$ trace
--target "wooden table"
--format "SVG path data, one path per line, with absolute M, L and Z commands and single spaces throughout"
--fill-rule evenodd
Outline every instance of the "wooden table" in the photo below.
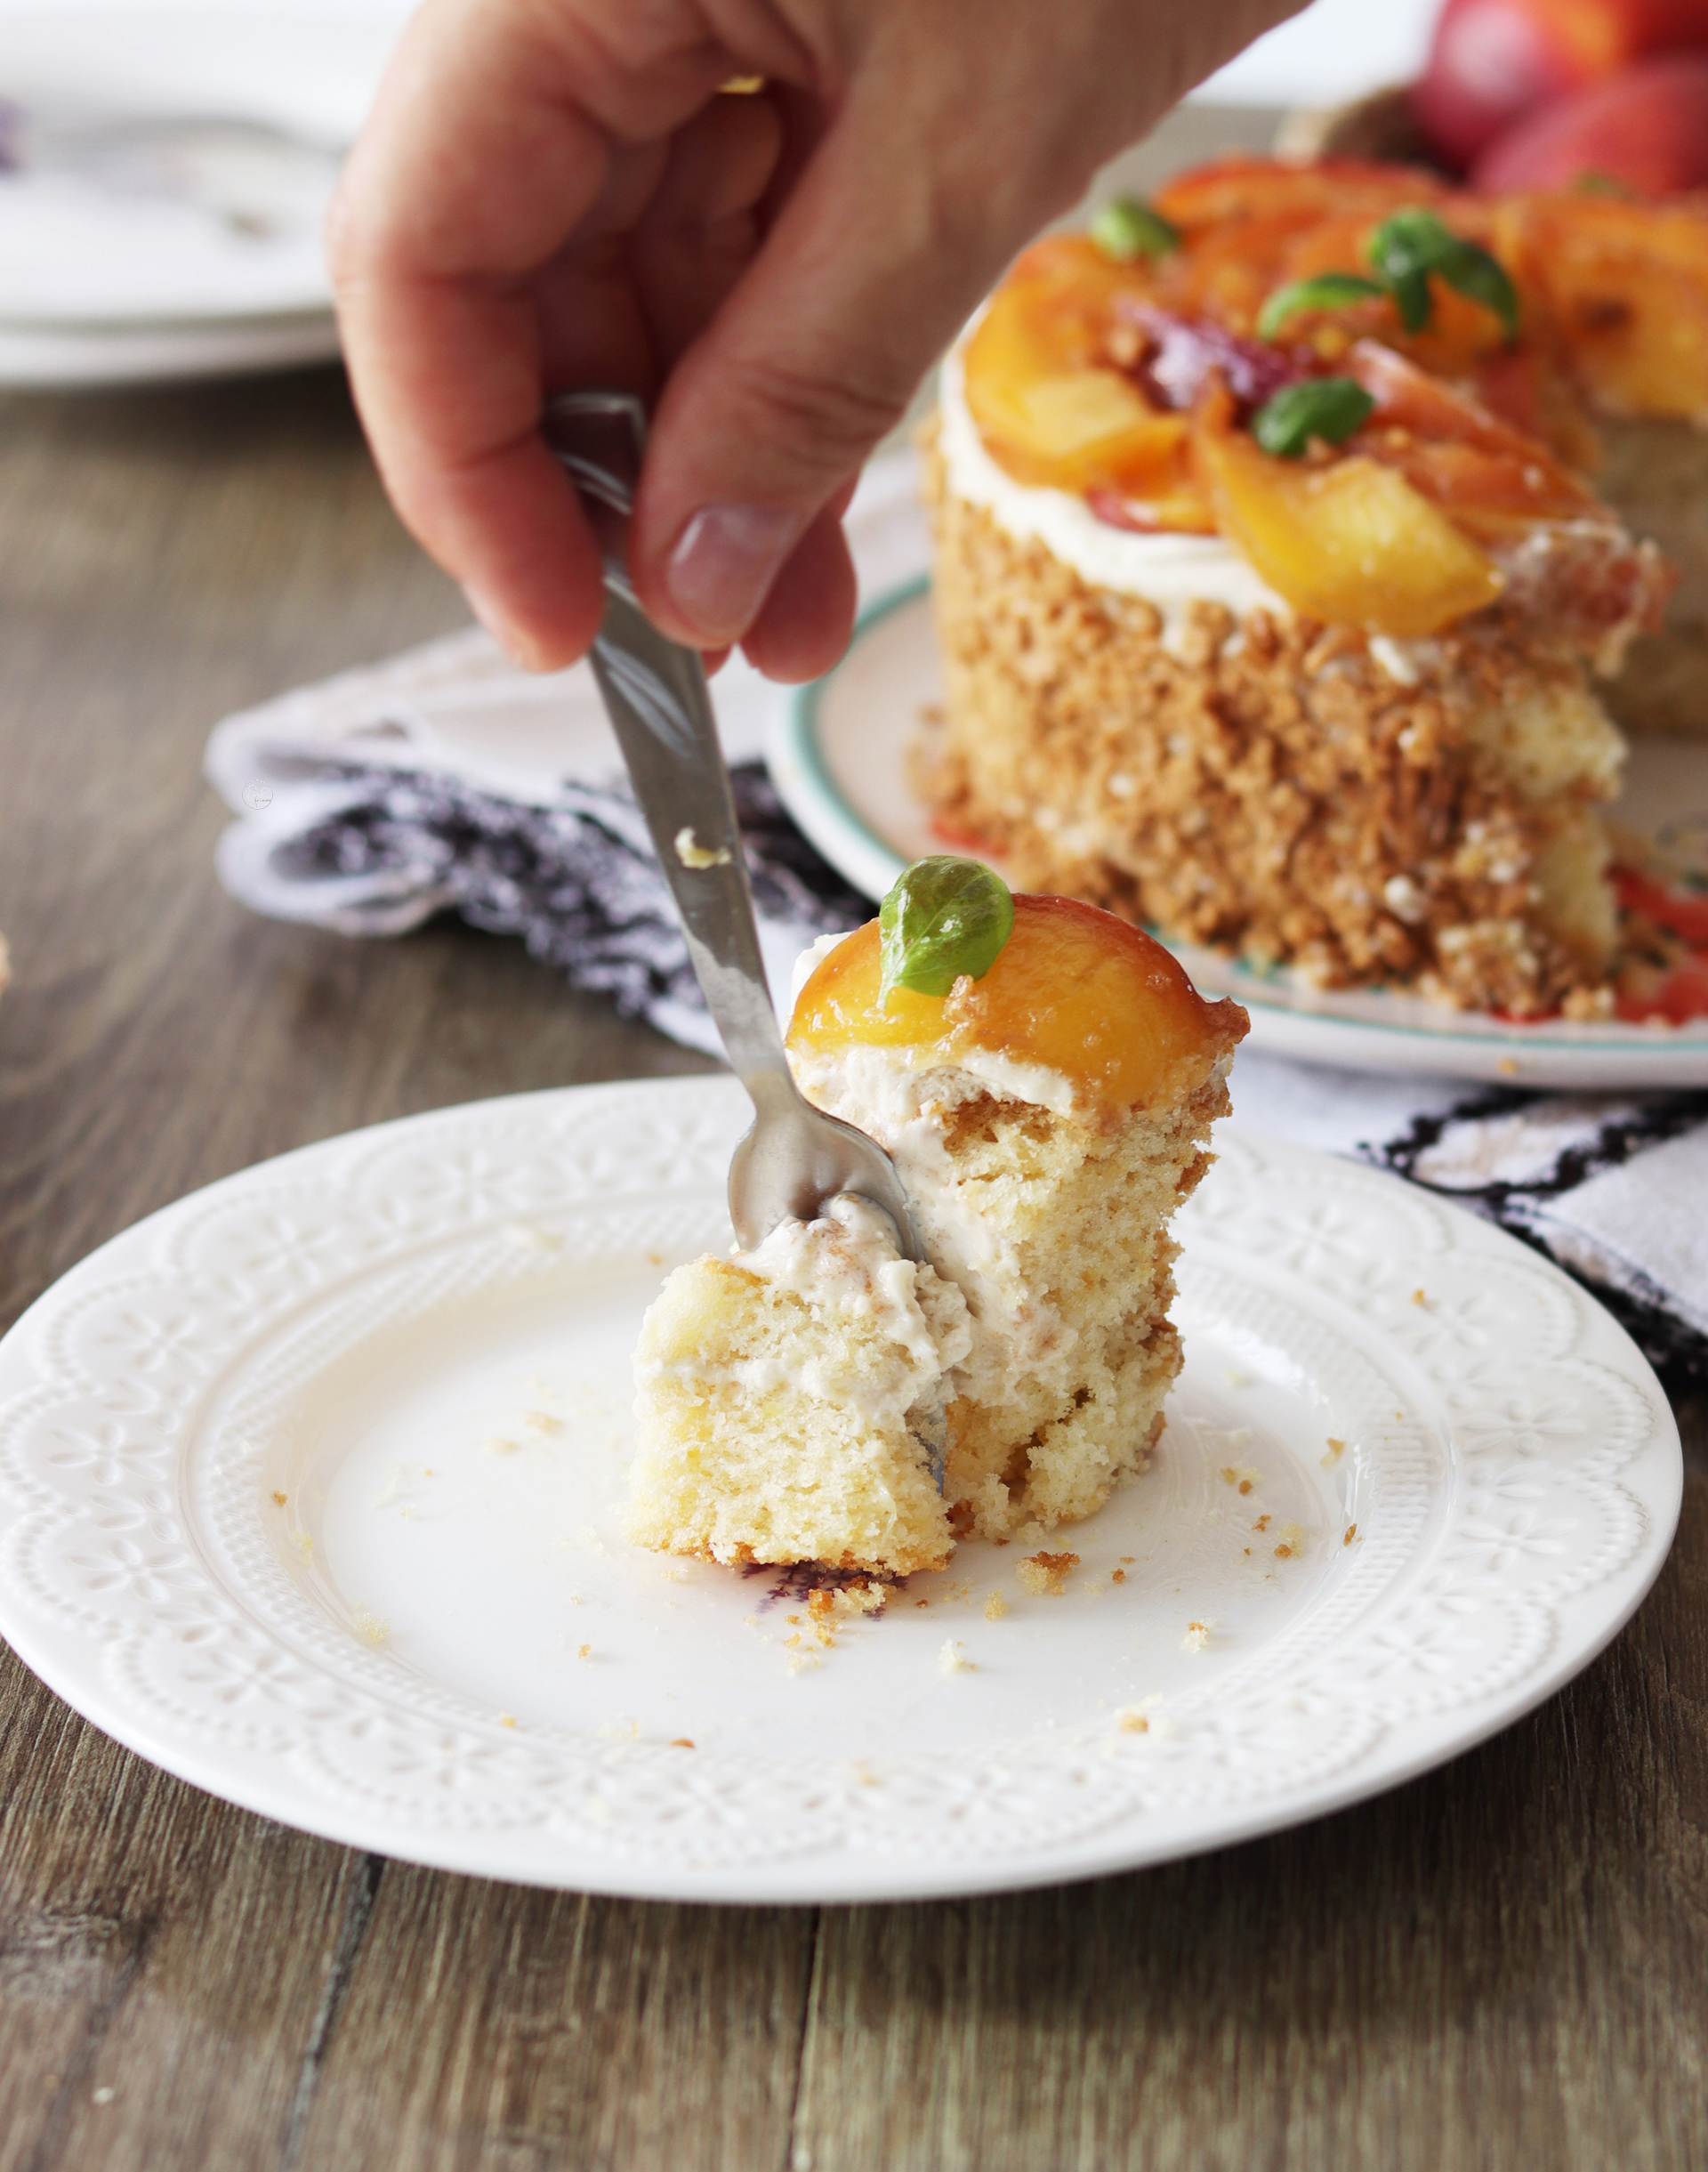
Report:
M 214 1802 L 115 1748 L 0 1651 L 0 2171 L 593 2167 L 886 2172 L 1081 2168 L 1708 2166 L 1708 1423 L 1690 1409 L 1684 1528 L 1657 1590 L 1626 1634 L 1563 1695 L 1481 1750 L 1365 1808 L 1198 1861 L 1019 1898 L 863 1909 L 694 1909 L 508 1889 L 350 1853 Z M 223 711 L 460 624 L 462 607 L 387 512 L 335 373 L 205 389 L 0 403 L 0 924 L 12 938 L 16 982 L 0 1005 L 0 1328 L 92 1247 L 154 1207 L 259 1158 L 358 1125 L 473 1097 L 582 1080 L 707 1068 L 495 941 L 449 924 L 371 947 L 248 917 L 216 888 L 211 851 L 223 816 L 198 776 L 205 732 Z M 1230 131 L 1193 115 L 1140 173 Z

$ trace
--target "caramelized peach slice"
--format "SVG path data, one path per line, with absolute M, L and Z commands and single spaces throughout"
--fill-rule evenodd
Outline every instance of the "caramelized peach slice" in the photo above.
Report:
M 953 1064 L 972 1050 L 1003 1056 L 1017 1064 L 1045 1068 L 1072 1081 L 1076 1110 L 1109 1118 L 1136 1106 L 1161 1106 L 1196 1086 L 1247 1031 L 1246 1013 L 1231 1001 L 1205 1003 L 1171 954 L 1145 933 L 1091 905 L 1060 898 L 1016 895 L 1013 933 L 988 972 L 977 981 L 963 977 L 947 997 L 892 989 L 887 1007 L 880 1007 L 881 958 L 878 922 L 869 923 L 831 951 L 810 977 L 797 1002 L 787 1038 L 791 1051 L 831 1052 L 862 1045 L 917 1051 L 918 1062 Z
M 1422 495 L 1446 510 L 1462 532 L 1493 542 L 1538 522 L 1604 517 L 1597 500 L 1541 445 L 1383 344 L 1360 341 L 1342 367 L 1376 402 L 1375 416 L 1358 442 L 1366 455 L 1398 471 Z
M 1224 534 L 1277 593 L 1306 616 L 1400 638 L 1423 638 L 1494 601 L 1503 584 L 1493 563 L 1397 471 L 1359 456 L 1321 466 L 1270 458 L 1240 433 L 1204 422 L 1195 435 L 1195 451 Z
M 1331 159 L 1301 164 L 1237 155 L 1209 163 L 1177 177 L 1153 198 L 1155 208 L 1175 227 L 1187 231 L 1242 219 L 1285 219 L 1300 227 L 1330 217 L 1349 215 L 1374 221 L 1409 205 L 1430 206 L 1446 199 L 1450 192 L 1438 176 L 1421 168 L 1349 159 Z
M 1615 413 L 1708 421 L 1708 221 L 1699 205 L 1657 207 L 1580 196 L 1527 199 L 1507 208 L 1503 218 L 1503 250 L 1524 293 L 1541 301 L 1575 375 L 1595 403 Z
M 1132 288 L 1132 276 L 1096 256 L 1057 251 L 1049 258 L 1035 251 L 995 295 L 963 352 L 964 387 L 968 408 L 992 456 L 1019 481 L 1078 494 L 1100 488 L 1130 496 L 1171 495 L 1185 476 L 1186 418 L 1156 410 L 1132 381 L 1105 363 L 1105 346 L 1114 295 Z

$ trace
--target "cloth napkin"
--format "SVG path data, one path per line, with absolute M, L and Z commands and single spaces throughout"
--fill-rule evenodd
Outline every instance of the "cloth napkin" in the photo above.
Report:
M 721 1054 L 590 671 L 584 666 L 544 680 L 517 672 L 482 632 L 471 630 L 225 719 L 211 735 L 206 773 L 237 817 L 218 844 L 218 871 L 230 894 L 256 911 L 360 937 L 395 936 L 449 908 L 479 928 L 521 939 L 539 959 L 689 1046 Z M 1553 1257 L 1611 1305 L 1673 1386 L 1708 1385 L 1708 1092 L 1648 1096 L 1565 1095 L 1424 1078 L 1349 1073 L 1278 1058 L 1246 1047 L 1232 1078 L 1236 1115 L 1259 1128 L 1370 1162 L 1479 1211 Z M 769 784 L 761 753 L 782 694 L 734 658 L 713 685 L 773 989 L 786 997 L 795 958 L 818 935 L 858 925 L 873 912 L 795 828 Z M 864 589 L 876 593 L 916 568 L 922 549 L 909 464 L 897 461 L 869 472 L 849 521 Z

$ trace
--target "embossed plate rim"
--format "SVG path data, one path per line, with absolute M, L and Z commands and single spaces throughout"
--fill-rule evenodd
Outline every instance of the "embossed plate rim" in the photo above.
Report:
M 429 1112 L 312 1145 L 227 1178 L 145 1219 L 69 1271 L 0 1341 L 0 1632 L 48 1684 L 116 1740 L 199 1788 L 333 1840 L 471 1875 L 649 1897 L 737 1902 L 844 1902 L 996 1891 L 1106 1873 L 1229 1844 L 1344 1806 L 1447 1760 L 1533 1709 L 1605 1648 L 1655 1581 L 1678 1520 L 1683 1480 L 1676 1424 L 1649 1367 L 1609 1315 L 1558 1270 L 1486 1223 L 1375 1171 L 1228 1126 L 1223 1162 L 1184 1218 L 1183 1301 L 1238 1247 L 1294 1310 L 1327 1321 L 1373 1377 L 1437 1381 L 1416 1420 L 1453 1436 L 1438 1538 L 1418 1557 L 1419 1595 L 1328 1638 L 1303 1635 L 1285 1694 L 1252 1666 L 1181 1704 L 1180 1738 L 1148 1747 L 1115 1739 L 1110 1718 L 1074 1721 L 1035 1779 L 1041 1802 L 1085 1782 L 1086 1815 L 1027 1832 L 1018 1740 L 987 1748 L 983 1778 L 948 1761 L 895 1760 L 891 1805 L 915 1799 L 920 1832 L 850 1785 L 842 1758 L 802 1769 L 816 1819 L 794 1854 L 761 1845 L 782 1817 L 776 1760 L 687 1759 L 565 1750 L 561 1729 L 483 1730 L 465 1702 L 357 1645 L 331 1659 L 305 1657 L 254 1587 L 221 1589 L 197 1540 L 188 1468 L 198 1425 L 254 1351 L 355 1273 L 391 1278 L 448 1243 L 472 1257 L 535 1182 L 593 1217 L 719 1186 L 745 1103 L 733 1080 L 696 1078 L 568 1088 Z M 173 1670 L 192 1647 L 237 1654 L 237 1669 L 295 1667 L 334 1713 L 303 1736 L 294 1720 L 227 1725 L 188 1696 Z M 361 1795 L 363 1758 L 433 1728 L 490 1776 L 455 1815 L 428 1788 L 403 1809 Z M 657 1829 L 723 1788 L 733 1839 L 673 1855 L 645 1830 L 645 1810 L 673 1788 Z M 284 1191 L 308 1214 L 315 1258 L 265 1236 L 263 1223 Z M 1583 1511 L 1591 1556 L 1575 1563 L 1535 1501 Z M 1424 1256 L 1441 1303 L 1414 1310 L 1404 1285 Z M 127 1304 L 148 1328 L 125 1361 L 112 1324 Z M 615 1839 L 587 1823 L 597 1797 L 626 1821 Z M 1482 1688 L 1467 1695 L 1462 1653 L 1487 1648 Z M 253 1316 L 212 1295 L 196 1312 L 197 1275 L 205 1293 L 248 1289 Z M 1277 1743 L 1295 1760 L 1281 1782 L 1261 1762 Z M 72 1417 L 93 1406 L 107 1431 L 77 1435 Z M 1526 1379 L 1554 1398 L 1520 1403 Z

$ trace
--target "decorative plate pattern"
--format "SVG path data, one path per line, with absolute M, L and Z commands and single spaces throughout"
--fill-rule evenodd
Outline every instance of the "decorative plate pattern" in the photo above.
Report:
M 1235 1130 L 1182 1223 L 1180 1317 L 1188 1359 L 1153 1467 L 1090 1522 L 1041 1542 L 1082 1555 L 1059 1598 L 1024 1593 L 1010 1551 L 977 1546 L 824 1644 L 795 1586 L 635 1553 L 620 1538 L 628 1347 L 665 1265 L 725 1242 L 723 1175 L 746 1105 L 733 1081 L 696 1078 L 570 1090 L 452 1110 L 331 1141 L 226 1180 L 143 1222 L 68 1273 L 0 1344 L 0 1628 L 45 1680 L 103 1729 L 183 1778 L 262 1813 L 349 1843 L 470 1873 L 636 1894 L 729 1900 L 846 1900 L 1000 1889 L 1164 1859 L 1322 1813 L 1443 1760 L 1531 1708 L 1600 1650 L 1654 1580 L 1676 1523 L 1682 1481 L 1676 1428 L 1653 1376 L 1616 1325 L 1565 1277 L 1499 1232 L 1382 1175 Z

